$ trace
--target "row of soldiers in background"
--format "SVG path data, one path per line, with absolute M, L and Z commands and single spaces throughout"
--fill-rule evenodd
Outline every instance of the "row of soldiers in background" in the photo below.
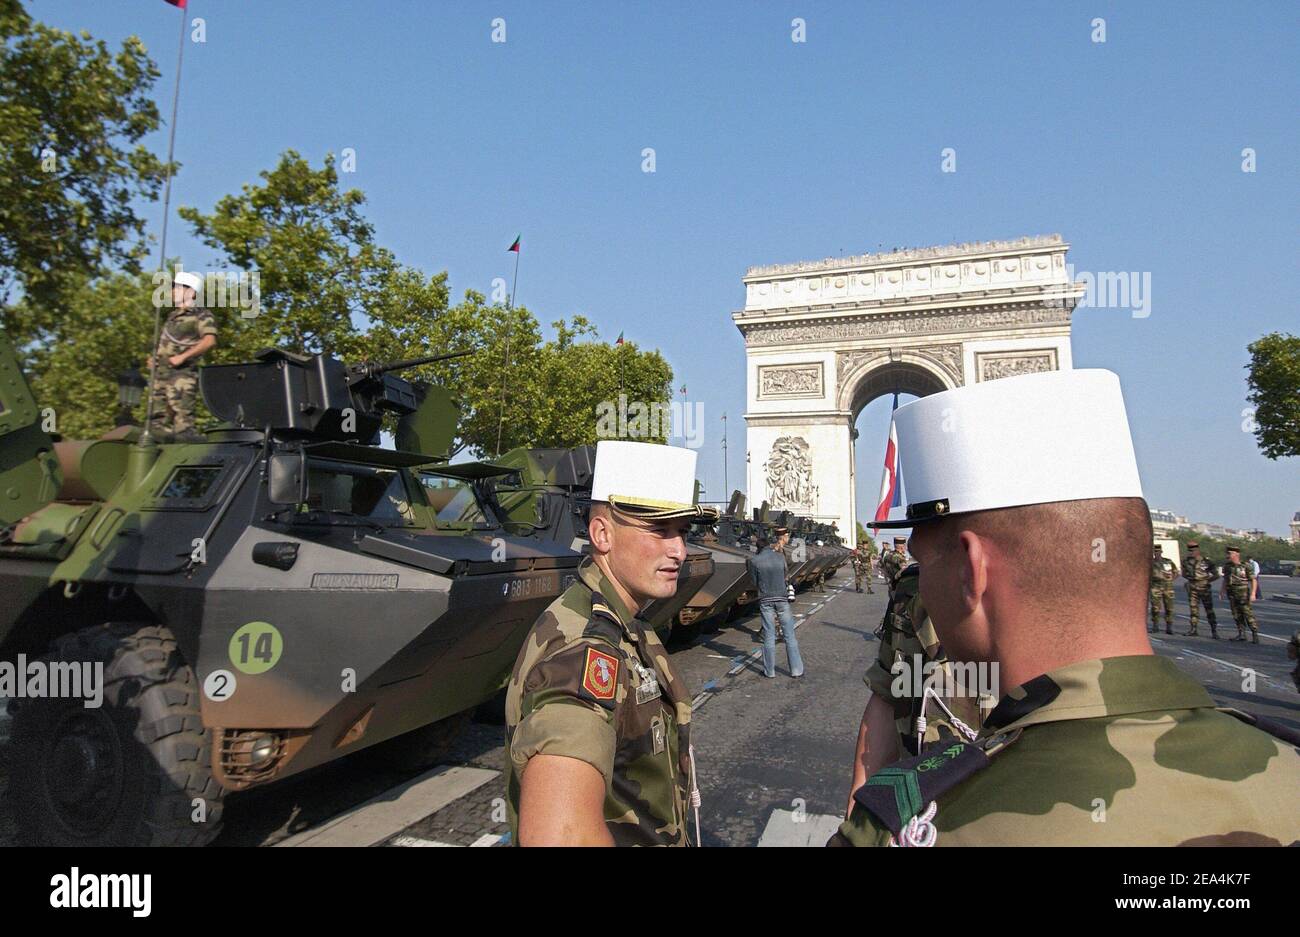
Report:
M 1231 641 L 1245 641 L 1248 627 L 1253 643 L 1259 644 L 1259 632 L 1252 605 L 1258 594 L 1258 584 L 1252 563 L 1242 563 L 1238 547 L 1228 547 L 1227 561 L 1222 568 L 1223 576 L 1221 595 L 1228 599 L 1237 628 L 1237 635 Z M 1213 639 L 1218 639 L 1216 614 L 1211 593 L 1213 583 L 1219 579 L 1219 570 L 1200 553 L 1198 541 L 1188 542 L 1188 555 L 1182 565 L 1181 574 L 1186 581 L 1190 610 L 1190 628 L 1184 636 L 1198 636 L 1200 606 L 1204 606 Z M 1173 604 L 1173 584 L 1179 572 L 1173 561 L 1163 556 L 1162 546 L 1156 545 L 1153 550 L 1150 578 L 1151 633 L 1157 631 L 1159 611 L 1163 608 L 1166 633 L 1172 634 Z
M 862 584 L 865 578 L 868 592 L 874 594 L 872 586 L 872 580 L 874 576 L 873 557 L 860 545 L 850 553 L 850 560 L 853 570 L 855 590 L 859 593 L 863 592 Z
M 867 587 L 866 591 L 873 594 L 872 581 L 876 571 L 877 562 L 880 574 L 890 586 L 891 596 L 893 591 L 892 584 L 908 563 L 904 538 L 895 538 L 895 545 L 892 549 L 887 541 L 882 542 L 878 561 L 860 546 L 853 550 L 850 557 L 854 574 L 855 588 L 858 593 L 863 592 L 862 584 L 865 579 Z

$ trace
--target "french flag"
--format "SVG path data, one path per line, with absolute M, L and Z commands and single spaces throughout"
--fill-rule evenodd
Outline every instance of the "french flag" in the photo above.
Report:
M 879 496 L 879 501 L 873 519 L 877 521 L 886 521 L 889 517 L 890 509 L 901 505 L 901 489 L 898 478 L 898 453 L 897 436 L 892 412 L 897 409 L 898 395 L 895 393 L 891 410 L 891 418 Z

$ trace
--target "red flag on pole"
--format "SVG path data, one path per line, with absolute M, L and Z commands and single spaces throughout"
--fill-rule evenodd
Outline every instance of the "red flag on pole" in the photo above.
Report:
M 185 9 L 187 5 L 187 0 L 165 0 L 165 2 L 182 9 Z
M 508 252 L 520 253 L 520 248 L 521 236 L 517 236 L 512 245 L 508 248 Z

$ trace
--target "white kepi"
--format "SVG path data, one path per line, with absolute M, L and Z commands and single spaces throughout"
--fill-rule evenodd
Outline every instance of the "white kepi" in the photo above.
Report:
M 173 274 L 173 285 L 186 286 L 196 291 L 196 293 L 202 296 L 204 285 L 203 277 L 196 273 L 188 271 L 178 270 Z
M 1143 497 L 1125 407 L 1117 375 L 1097 368 L 1036 373 L 979 383 L 928 396 L 899 407 L 894 413 L 904 489 L 907 499 L 906 519 L 872 524 L 882 528 L 908 527 L 950 515 L 1042 503 L 1103 498 Z
M 591 495 L 592 502 L 607 502 L 614 508 L 647 520 L 664 520 L 688 518 L 698 523 L 714 523 L 718 517 L 718 509 L 696 505 L 694 488 L 697 453 L 692 450 L 673 446 L 624 441 L 601 441 L 597 443 Z

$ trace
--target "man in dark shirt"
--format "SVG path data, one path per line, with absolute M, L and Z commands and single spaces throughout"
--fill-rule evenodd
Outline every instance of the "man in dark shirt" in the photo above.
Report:
M 763 628 L 763 664 L 765 677 L 775 677 L 775 656 L 776 622 L 779 617 L 786 645 L 790 675 L 795 678 L 802 676 L 804 669 L 795 632 L 795 626 L 788 599 L 786 560 L 782 551 L 789 538 L 787 528 L 774 528 L 772 540 L 747 561 L 749 572 L 758 589 L 760 614 Z

